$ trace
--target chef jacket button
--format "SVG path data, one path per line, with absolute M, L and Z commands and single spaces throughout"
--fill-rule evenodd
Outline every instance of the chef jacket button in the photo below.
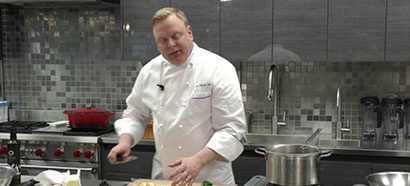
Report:
M 183 128 L 183 125 L 179 125 L 180 128 Z
M 160 145 L 162 146 L 159 148 L 163 149 L 164 147 L 164 145 Z
M 188 82 L 186 82 L 186 85 L 189 86 L 191 84 Z
M 163 127 L 163 124 L 161 123 L 158 124 L 160 125 L 158 126 Z
M 178 149 L 181 150 L 182 148 L 182 146 L 178 146 Z

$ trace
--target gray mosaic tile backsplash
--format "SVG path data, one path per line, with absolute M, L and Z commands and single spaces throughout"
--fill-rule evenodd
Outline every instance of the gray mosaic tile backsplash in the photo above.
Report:
M 92 103 L 96 107 L 116 112 L 122 112 L 125 107 L 125 99 L 129 94 L 143 62 L 123 60 L 123 39 L 119 7 L 86 7 L 78 6 L 69 8 L 40 8 L 2 9 L 4 67 L 5 99 L 10 102 L 10 109 L 23 110 L 60 110 L 80 108 Z M 317 128 L 323 128 L 320 136 L 331 139 L 336 121 L 336 90 L 340 86 L 342 99 L 342 120 L 345 124 L 349 118 L 352 130 L 346 137 L 356 139 L 361 137 L 361 120 L 359 106 L 360 96 L 377 96 L 381 98 L 390 93 L 394 93 L 403 99 L 410 96 L 407 92 L 410 90 L 410 63 L 406 62 L 301 62 L 242 62 L 238 70 L 242 86 L 246 110 L 254 114 L 252 130 L 259 133 L 269 133 L 273 103 L 267 100 L 268 71 L 272 64 L 278 65 L 280 74 L 280 86 L 278 108 L 279 120 L 282 120 L 283 113 L 286 112 L 285 121 L 287 125 L 279 128 L 279 134 L 310 134 Z
M 341 119 L 344 124 L 349 120 L 351 127 L 351 133 L 346 135 L 347 138 L 357 139 L 361 137 L 361 130 L 360 98 L 367 96 L 378 96 L 380 100 L 389 94 L 394 94 L 403 99 L 410 97 L 408 93 L 410 89 L 410 63 L 406 62 L 341 62 L 339 63 L 333 62 L 244 62 L 241 65 L 241 81 L 245 104 L 247 111 L 253 113 L 253 122 L 252 131 L 259 133 L 269 133 L 273 103 L 268 101 L 266 97 L 268 86 L 268 73 L 271 65 L 275 64 L 279 67 L 280 85 L 278 107 L 278 119 L 282 120 L 283 112 L 286 112 L 286 126 L 280 126 L 278 130 L 280 134 L 306 134 L 314 132 L 315 129 L 322 128 L 321 137 L 328 138 L 334 137 L 337 113 L 336 102 L 336 96 L 337 88 L 341 87 L 341 98 L 342 102 L 341 111 Z
M 3 30 L 5 38 L 4 47 L 4 67 L 5 97 L 10 103 L 10 109 L 37 109 L 48 110 L 81 108 L 88 104 L 92 104 L 96 107 L 114 111 L 122 111 L 125 107 L 125 97 L 129 94 L 141 66 L 141 62 L 121 60 L 122 53 L 121 46 L 121 25 L 118 8 L 104 7 L 84 7 L 78 6 L 69 8 L 46 8 L 34 8 L 2 9 L 3 21 Z

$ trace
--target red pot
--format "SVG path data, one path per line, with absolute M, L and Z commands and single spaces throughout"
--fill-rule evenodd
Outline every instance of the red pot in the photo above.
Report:
M 68 116 L 69 124 L 70 128 L 77 129 L 105 129 L 109 127 L 109 118 L 113 115 L 115 115 L 115 112 L 111 112 L 99 109 L 93 108 L 79 108 L 81 109 L 71 110 L 67 110 L 62 113 L 69 115 Z

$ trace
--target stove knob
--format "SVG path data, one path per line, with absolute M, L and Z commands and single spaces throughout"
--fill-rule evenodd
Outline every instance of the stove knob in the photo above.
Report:
M 60 148 L 56 148 L 54 151 L 54 156 L 57 157 L 61 157 L 63 153 L 63 150 Z
M 78 158 L 81 156 L 81 150 L 77 149 L 78 150 L 74 150 L 73 153 L 73 157 Z
M 36 156 L 40 156 L 39 157 L 44 155 L 44 149 L 42 148 L 36 148 L 34 152 Z
M 89 150 L 86 150 L 84 153 L 84 157 L 87 158 L 91 158 L 93 155 L 93 151 Z
M 7 146 L 1 146 L 0 149 L 0 153 L 3 154 L 7 154 L 8 152 Z

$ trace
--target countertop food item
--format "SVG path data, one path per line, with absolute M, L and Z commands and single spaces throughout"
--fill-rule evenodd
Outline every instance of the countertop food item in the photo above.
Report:
M 168 180 L 162 180 L 144 179 L 138 179 L 128 185 L 129 186 L 170 186 L 172 181 Z M 193 186 L 231 186 L 237 186 L 234 184 L 214 184 L 208 181 L 204 181 L 202 182 L 195 182 L 194 181 Z M 209 185 L 210 184 L 212 185 Z

